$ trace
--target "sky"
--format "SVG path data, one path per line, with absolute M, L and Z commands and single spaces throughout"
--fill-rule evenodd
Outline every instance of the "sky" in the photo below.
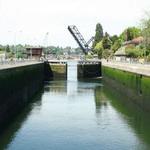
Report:
M 110 35 L 116 34 L 120 34 L 123 30 L 129 26 L 138 26 L 140 21 L 144 16 L 145 11 L 149 11 L 150 5 L 150 0 L 0 0 L 0 44 L 18 44 L 45 45 L 45 46 L 50 45 L 66 47 L 67 46 L 76 47 L 78 46 L 71 35 L 67 29 L 67 25 L 76 25 L 87 41 L 95 34 L 95 27 L 98 22 L 101 23 L 105 32 L 107 31 Z

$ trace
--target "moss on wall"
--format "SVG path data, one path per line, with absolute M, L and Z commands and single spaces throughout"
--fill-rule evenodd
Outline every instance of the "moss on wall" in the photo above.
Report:
M 150 77 L 141 75 L 139 74 L 129 72 L 117 69 L 104 66 L 102 68 L 103 76 L 104 80 L 111 83 L 110 85 L 114 87 L 117 90 L 123 94 L 131 100 L 132 100 L 136 103 L 141 107 L 147 110 L 150 110 Z
M 103 71 L 103 76 L 106 76 L 111 78 L 111 79 L 115 80 L 120 83 L 127 86 L 134 88 L 136 88 L 136 81 L 138 77 L 138 75 L 128 72 L 120 70 L 114 68 L 104 67 L 103 65 L 103 69 L 102 73 Z
M 50 64 L 51 69 L 53 74 L 53 78 L 66 79 L 67 77 L 67 65 L 65 64 Z

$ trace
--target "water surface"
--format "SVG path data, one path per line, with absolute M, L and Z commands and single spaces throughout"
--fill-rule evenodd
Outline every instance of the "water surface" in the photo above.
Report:
M 69 81 L 51 81 L 46 83 L 43 90 L 32 101 L 12 123 L 0 137 L 0 149 L 17 150 L 91 150 L 150 150 L 150 123 L 149 114 L 145 114 L 139 109 L 126 101 L 125 97 L 121 96 L 107 85 L 103 85 L 100 80 L 77 81 L 70 77 Z

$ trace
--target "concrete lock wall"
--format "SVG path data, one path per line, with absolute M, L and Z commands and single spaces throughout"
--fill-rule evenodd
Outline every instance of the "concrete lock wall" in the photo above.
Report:
M 116 89 L 116 90 L 125 96 L 127 100 L 133 101 L 136 104 L 140 106 L 143 110 L 150 111 L 150 77 L 138 74 L 125 71 L 117 69 L 104 66 L 103 65 L 102 70 L 103 74 L 104 82 L 109 85 Z
M 58 79 L 67 79 L 67 64 L 50 64 L 47 62 L 45 62 L 44 66 L 45 64 L 45 80 Z
M 67 64 L 50 64 L 49 62 L 45 62 L 45 80 L 56 79 L 67 79 L 67 66 L 68 68 Z M 101 63 L 97 63 L 99 64 L 78 64 L 77 67 L 77 77 L 80 78 L 90 78 L 101 77 Z
M 97 63 L 99 64 L 78 64 L 77 68 L 78 72 L 78 78 L 92 78 L 101 77 L 101 63 Z
M 44 65 L 43 63 L 39 63 L 37 64 L 29 65 L 25 66 L 12 68 L 0 70 L 0 129 L 2 129 L 11 119 L 9 118 L 13 118 L 29 101 L 42 86 L 43 85 L 44 75 Z
M 56 78 L 63 79 L 67 79 L 67 65 L 65 64 L 52 64 L 54 65 L 50 65 L 52 70 L 54 80 Z

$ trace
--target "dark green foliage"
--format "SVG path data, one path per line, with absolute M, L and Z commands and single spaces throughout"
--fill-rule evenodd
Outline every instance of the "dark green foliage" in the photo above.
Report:
M 110 39 L 112 42 L 113 45 L 117 40 L 118 42 L 118 38 L 119 39 L 117 35 L 112 35 L 114 36 L 110 36 Z
M 111 42 L 110 37 L 108 33 L 106 31 L 105 35 L 102 40 L 98 43 L 97 44 L 94 49 L 95 53 L 97 53 L 99 59 L 104 58 L 108 59 L 107 58 L 112 54 L 111 48 L 112 44 L 112 40 Z
M 94 49 L 94 50 L 98 56 L 99 59 L 103 58 L 102 57 L 102 53 L 104 49 L 102 43 L 102 41 L 98 43 L 97 44 Z
M 122 44 L 122 40 L 120 39 L 119 39 L 115 41 L 111 48 L 112 48 L 112 51 L 115 52 L 120 48 Z
M 102 44 L 104 49 L 110 49 L 112 44 L 112 41 L 111 41 L 109 36 L 107 32 L 106 32 L 104 37 L 102 41 Z
M 130 45 L 132 46 L 127 46 L 125 50 L 127 55 L 129 56 L 127 57 L 136 58 L 141 57 L 143 55 L 143 51 L 137 47 Z
M 93 44 L 92 48 L 93 46 L 93 49 L 96 45 L 98 43 L 102 40 L 103 36 L 103 28 L 101 24 L 99 22 L 96 26 L 96 30 L 95 37 Z
M 147 55 L 149 55 L 150 53 L 150 12 L 149 12 L 145 15 L 148 15 L 141 21 L 142 27 L 142 35 L 144 38 L 143 47 L 144 45 L 145 49 L 149 50 L 147 51 Z
M 9 53 L 10 52 L 10 48 L 8 44 L 6 47 L 6 52 Z
M 141 30 L 139 28 L 133 27 L 128 27 L 128 28 L 124 30 L 122 34 L 121 33 L 120 38 L 124 41 L 129 41 L 137 37 L 141 36 Z

